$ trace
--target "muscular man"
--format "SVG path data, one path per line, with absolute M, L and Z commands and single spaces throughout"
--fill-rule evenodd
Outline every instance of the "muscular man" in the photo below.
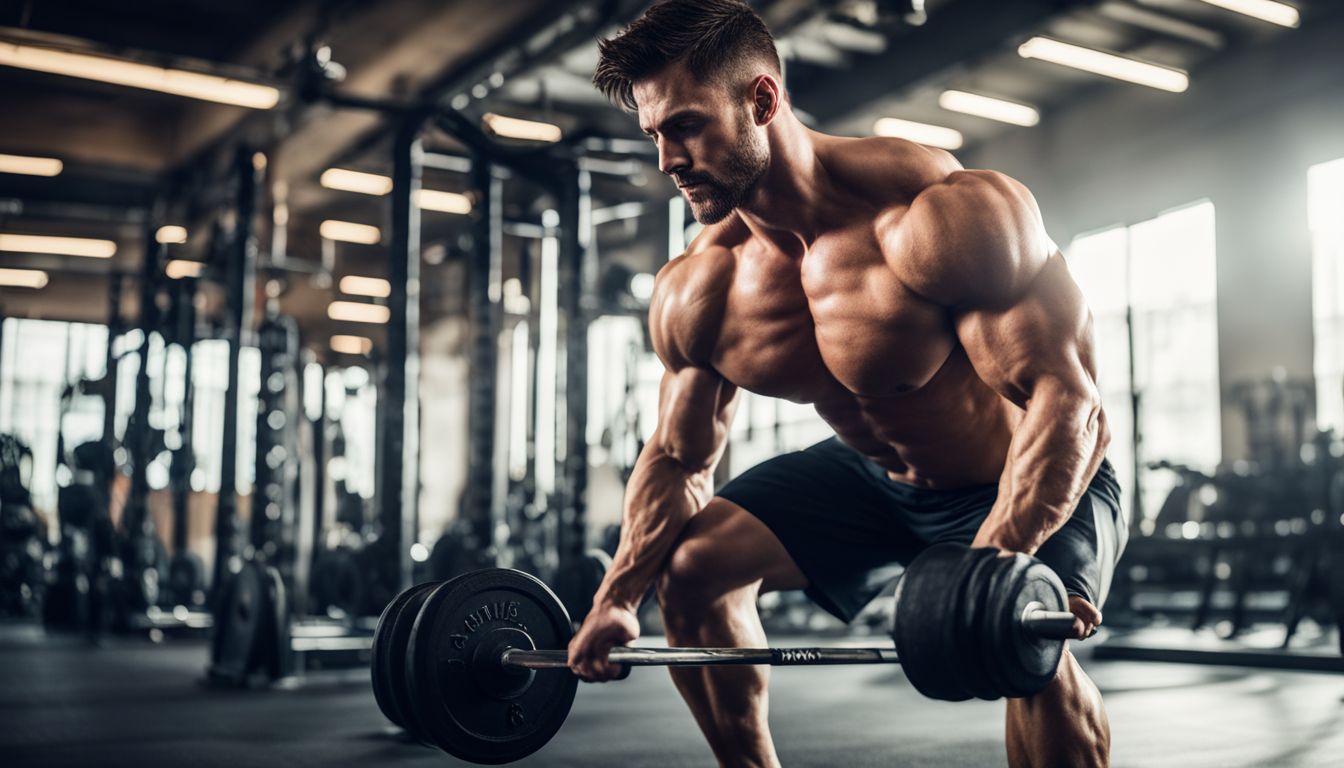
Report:
M 999 172 L 963 169 L 950 154 L 893 138 L 839 138 L 807 129 L 791 111 L 772 37 L 747 5 L 733 0 L 669 0 L 656 4 L 615 39 L 603 41 L 595 84 L 637 117 L 705 231 L 658 275 L 649 321 L 654 347 L 664 364 L 657 430 L 640 456 L 627 489 L 621 542 L 612 567 L 569 650 L 572 670 L 589 681 L 610 679 L 607 650 L 637 637 L 636 608 L 649 585 L 655 585 L 672 646 L 765 646 L 755 601 L 765 591 L 802 588 L 827 611 L 847 621 L 882 589 L 881 573 L 936 541 L 949 541 L 1035 554 L 1054 568 L 1067 586 L 1078 639 L 1094 630 L 1125 535 L 1114 474 L 1102 457 L 1109 437 L 1097 390 L 1090 314 L 1027 189 Z M 1007 703 L 1006 748 L 1012 765 L 1106 765 L 1110 730 L 1097 689 L 1067 651 L 1056 678 L 1043 692 Z M 672 676 L 721 765 L 778 766 L 767 722 L 768 667 L 673 668 Z M 711 475 L 724 450 L 739 389 L 813 405 L 838 437 L 755 467 L 714 493 Z

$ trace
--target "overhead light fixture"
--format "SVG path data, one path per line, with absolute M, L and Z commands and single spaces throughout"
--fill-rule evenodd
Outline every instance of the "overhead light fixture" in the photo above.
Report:
M 261 84 L 184 70 L 166 68 L 102 56 L 4 42 L 0 42 L 0 64 L 20 68 L 126 86 L 254 109 L 269 109 L 278 104 L 280 93 L 277 88 Z
M 63 169 L 62 160 L 51 158 L 5 154 L 0 154 L 0 173 L 4 173 L 50 177 L 58 175 Z
M 393 190 L 393 180 L 387 176 L 338 168 L 332 168 L 324 171 L 319 180 L 322 186 L 330 189 L 377 196 L 384 196 Z M 417 192 L 415 197 L 416 205 L 423 210 L 457 214 L 465 214 L 471 212 L 472 204 L 470 198 L 463 194 L 438 190 L 422 189 Z
M 386 176 L 340 168 L 330 168 L 323 172 L 319 180 L 321 186 L 335 190 L 371 195 L 384 195 L 389 193 L 393 187 L 392 179 Z
M 1171 92 L 1184 92 L 1188 87 L 1189 80 L 1187 74 L 1179 70 L 1038 36 L 1031 39 L 1019 46 L 1018 52 L 1023 58 L 1043 60 L 1104 76 Z
M 48 276 L 46 272 L 39 270 L 0 268 L 0 286 L 40 289 L 46 286 L 48 282 Z
M 1297 9 L 1284 3 L 1273 0 L 1203 0 L 1203 2 L 1221 8 L 1285 27 L 1296 28 L 1300 23 L 1300 15 Z
M 319 231 L 322 237 L 330 240 L 370 245 L 379 243 L 381 239 L 381 232 L 377 227 L 373 226 L 337 220 L 326 220 L 321 222 Z
M 416 194 L 416 203 L 418 207 L 424 210 L 455 214 L 465 214 L 470 213 L 472 206 L 471 199 L 463 194 L 445 191 L 422 189 Z
M 508 117 L 491 113 L 485 113 L 482 117 L 482 121 L 495 134 L 501 137 L 543 142 L 558 142 L 562 137 L 562 130 L 557 126 L 552 124 Z
M 960 132 L 950 128 L 894 118 L 881 118 L 874 124 L 874 133 L 880 136 L 897 137 L 934 147 L 949 150 L 959 149 L 963 144 L 963 137 Z
M 156 242 L 163 244 L 178 244 L 185 243 L 188 238 L 188 232 L 186 228 L 178 225 L 165 225 L 158 229 L 155 236 Z
M 165 266 L 165 274 L 169 279 L 198 278 L 202 273 L 205 266 L 203 262 L 179 259 L 175 259 L 169 261 Z
M 388 280 L 380 278 L 352 275 L 348 275 L 341 278 L 338 289 L 344 294 L 384 298 L 391 294 L 391 285 Z
M 344 354 L 361 355 L 367 355 L 372 349 L 372 340 L 366 337 L 351 335 L 333 335 L 330 339 L 330 346 L 333 351 Z
M 0 234 L 0 251 L 41 254 L 69 255 L 96 258 L 109 258 L 116 254 L 116 243 L 110 240 L 74 237 L 16 234 Z
M 334 301 L 328 305 L 328 317 L 334 320 L 367 323 L 387 323 L 390 318 L 390 309 L 385 306 L 359 302 L 341 301 Z
M 958 90 L 946 90 L 939 96 L 939 105 L 944 109 L 1025 127 L 1036 126 L 1039 122 L 1039 114 L 1036 109 L 1027 105 Z

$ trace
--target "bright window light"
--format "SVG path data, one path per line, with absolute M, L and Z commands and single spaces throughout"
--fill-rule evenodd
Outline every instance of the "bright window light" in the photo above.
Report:
M 416 202 L 417 206 L 424 210 L 455 214 L 465 214 L 470 213 L 472 206 L 471 200 L 465 195 L 457 193 L 437 190 L 422 189 L 417 193 Z
M 88 238 L 17 234 L 0 234 L 0 251 L 26 253 L 67 255 L 97 258 L 109 258 L 116 254 L 116 245 L 113 241 Z
M 319 180 L 321 185 L 329 189 L 371 195 L 384 195 L 390 193 L 393 187 L 392 179 L 386 176 L 340 168 L 330 168 L 323 172 Z
M 939 104 L 944 109 L 1025 127 L 1036 126 L 1040 120 L 1038 110 L 1026 105 L 958 90 L 947 90 L 940 95 Z
M 337 220 L 326 220 L 320 223 L 320 233 L 322 237 L 330 240 L 370 245 L 379 243 L 381 239 L 381 232 L 377 227 L 373 226 Z
M 175 259 L 169 261 L 165 266 L 165 273 L 167 277 L 171 279 L 194 278 L 199 277 L 202 273 L 205 267 L 204 263 L 196 261 L 179 259 Z
M 492 113 L 484 113 L 482 120 L 490 130 L 498 136 L 525 140 L 547 142 L 555 142 L 561 140 L 562 132 L 558 126 L 552 124 L 502 116 Z
M 51 158 L 5 154 L 0 154 L 0 173 L 4 173 L 50 177 L 58 175 L 63 169 L 62 160 Z
M 328 317 L 334 320 L 354 322 L 380 324 L 389 322 L 390 317 L 390 310 L 385 306 L 358 302 L 334 301 L 328 306 Z
M 344 294 L 382 298 L 388 297 L 391 292 L 391 285 L 388 280 L 380 278 L 351 275 L 340 278 L 339 290 Z
M 1206 3 L 1227 10 L 1243 14 L 1254 18 L 1286 27 L 1295 28 L 1300 25 L 1300 15 L 1298 10 L 1286 4 L 1272 0 L 1202 0 Z
M 38 270 L 0 268 L 0 286 L 17 287 L 40 289 L 46 286 L 48 282 L 48 276 L 46 272 Z
M 107 57 L 4 42 L 0 42 L 0 64 L 20 68 L 120 85 L 255 109 L 270 109 L 278 103 L 280 92 L 274 87 L 190 71 L 171 69 Z
M 366 337 L 351 335 L 333 335 L 330 339 L 330 346 L 333 351 L 344 354 L 361 355 L 367 355 L 372 349 L 372 340 Z
M 178 244 L 185 243 L 188 238 L 188 232 L 186 228 L 176 225 L 166 225 L 159 228 L 156 233 L 156 242 L 163 244 Z
M 1019 47 L 1018 52 L 1023 58 L 1043 60 L 1104 76 L 1171 92 L 1184 92 L 1188 87 L 1188 75 L 1181 71 L 1134 59 L 1070 44 L 1044 37 L 1034 37 Z
M 963 144 L 963 136 L 959 131 L 949 128 L 893 118 L 880 118 L 874 125 L 875 135 L 901 138 L 930 146 L 947 150 L 959 149 Z

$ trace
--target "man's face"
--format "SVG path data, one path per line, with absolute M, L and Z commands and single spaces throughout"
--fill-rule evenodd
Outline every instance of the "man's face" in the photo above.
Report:
M 745 201 L 768 167 L 769 148 L 762 129 L 753 122 L 747 94 L 733 94 L 727 87 L 712 83 L 700 83 L 680 64 L 673 64 L 658 73 L 635 84 L 634 91 L 641 129 L 658 145 L 660 170 L 674 179 L 688 202 L 696 220 L 703 224 L 718 223 Z

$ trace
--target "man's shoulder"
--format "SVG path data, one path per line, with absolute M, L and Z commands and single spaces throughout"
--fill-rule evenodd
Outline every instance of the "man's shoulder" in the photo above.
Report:
M 743 241 L 743 235 L 735 230 L 746 226 L 727 221 L 708 227 L 688 246 L 686 252 L 668 262 L 658 272 L 650 308 L 650 328 L 655 348 L 666 364 L 678 367 L 687 364 L 703 364 L 711 355 L 726 308 L 727 298 L 736 270 L 735 247 Z
M 961 165 L 949 152 L 893 137 L 827 137 L 821 159 L 827 172 L 840 186 L 874 200 L 879 207 L 906 206 L 923 190 L 947 180 L 950 175 L 963 169 Z

